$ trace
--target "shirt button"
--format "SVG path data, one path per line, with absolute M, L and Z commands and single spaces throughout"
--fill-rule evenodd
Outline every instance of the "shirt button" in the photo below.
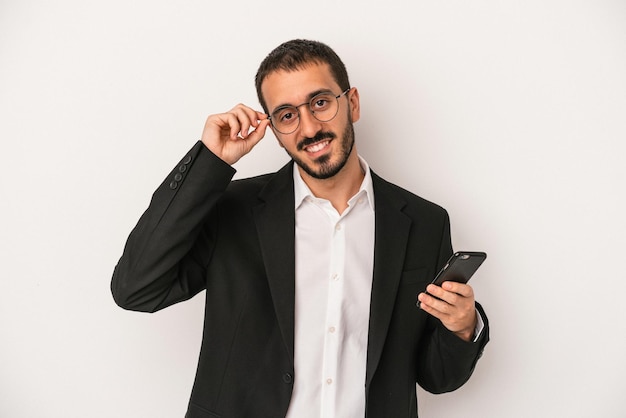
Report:
M 331 279 L 334 281 L 338 281 L 339 279 L 339 275 L 335 273 L 335 274 L 332 275 Z
M 332 326 L 331 326 L 328 331 L 331 333 L 334 333 L 336 330 L 336 328 Z
M 330 378 L 329 377 L 326 381 L 327 385 L 331 385 L 333 382 L 334 381 Z
M 335 228 L 337 231 L 341 230 L 342 226 L 341 228 L 341 224 L 337 224 L 335 227 Z

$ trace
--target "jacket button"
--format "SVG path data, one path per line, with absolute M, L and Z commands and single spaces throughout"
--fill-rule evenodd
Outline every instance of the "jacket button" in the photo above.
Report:
M 192 156 L 188 155 L 190 156 L 186 156 L 183 161 L 183 164 L 187 165 L 188 164 L 192 161 Z
M 289 373 L 285 373 L 282 378 L 284 382 L 284 383 L 288 384 L 292 383 L 293 379 L 293 376 Z
M 176 181 L 172 181 L 169 185 L 169 187 L 173 190 L 177 188 L 178 184 Z
M 178 169 L 181 173 L 184 173 L 187 169 L 187 165 L 183 164 L 184 165 L 180 165 Z
M 177 181 L 178 181 L 182 180 L 183 176 L 181 173 L 176 173 L 174 176 L 174 180 Z

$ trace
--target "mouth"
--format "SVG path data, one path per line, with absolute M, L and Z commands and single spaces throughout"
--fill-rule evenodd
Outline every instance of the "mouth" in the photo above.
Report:
M 321 151 L 322 151 L 328 147 L 331 141 L 329 138 L 328 140 L 324 140 L 304 147 L 303 148 L 304 151 L 310 154 L 315 154 Z
M 332 141 L 335 137 L 334 133 L 330 132 L 318 132 L 315 136 L 303 139 L 297 146 L 298 151 L 303 151 L 312 156 L 319 153 L 324 152 L 329 146 Z

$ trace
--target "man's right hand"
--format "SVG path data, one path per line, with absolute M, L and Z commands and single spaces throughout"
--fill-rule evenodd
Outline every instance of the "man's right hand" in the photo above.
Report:
M 201 140 L 207 148 L 224 161 L 231 165 L 237 162 L 240 158 L 246 154 L 264 137 L 266 129 L 270 123 L 267 115 L 242 104 L 239 104 L 226 113 L 212 115 L 207 118 Z

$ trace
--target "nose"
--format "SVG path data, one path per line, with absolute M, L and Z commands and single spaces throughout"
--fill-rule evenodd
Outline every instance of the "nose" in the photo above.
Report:
M 306 108 L 301 108 L 299 112 L 300 124 L 300 134 L 305 137 L 312 137 L 316 135 L 321 129 L 321 122 L 314 117 L 310 109 Z

